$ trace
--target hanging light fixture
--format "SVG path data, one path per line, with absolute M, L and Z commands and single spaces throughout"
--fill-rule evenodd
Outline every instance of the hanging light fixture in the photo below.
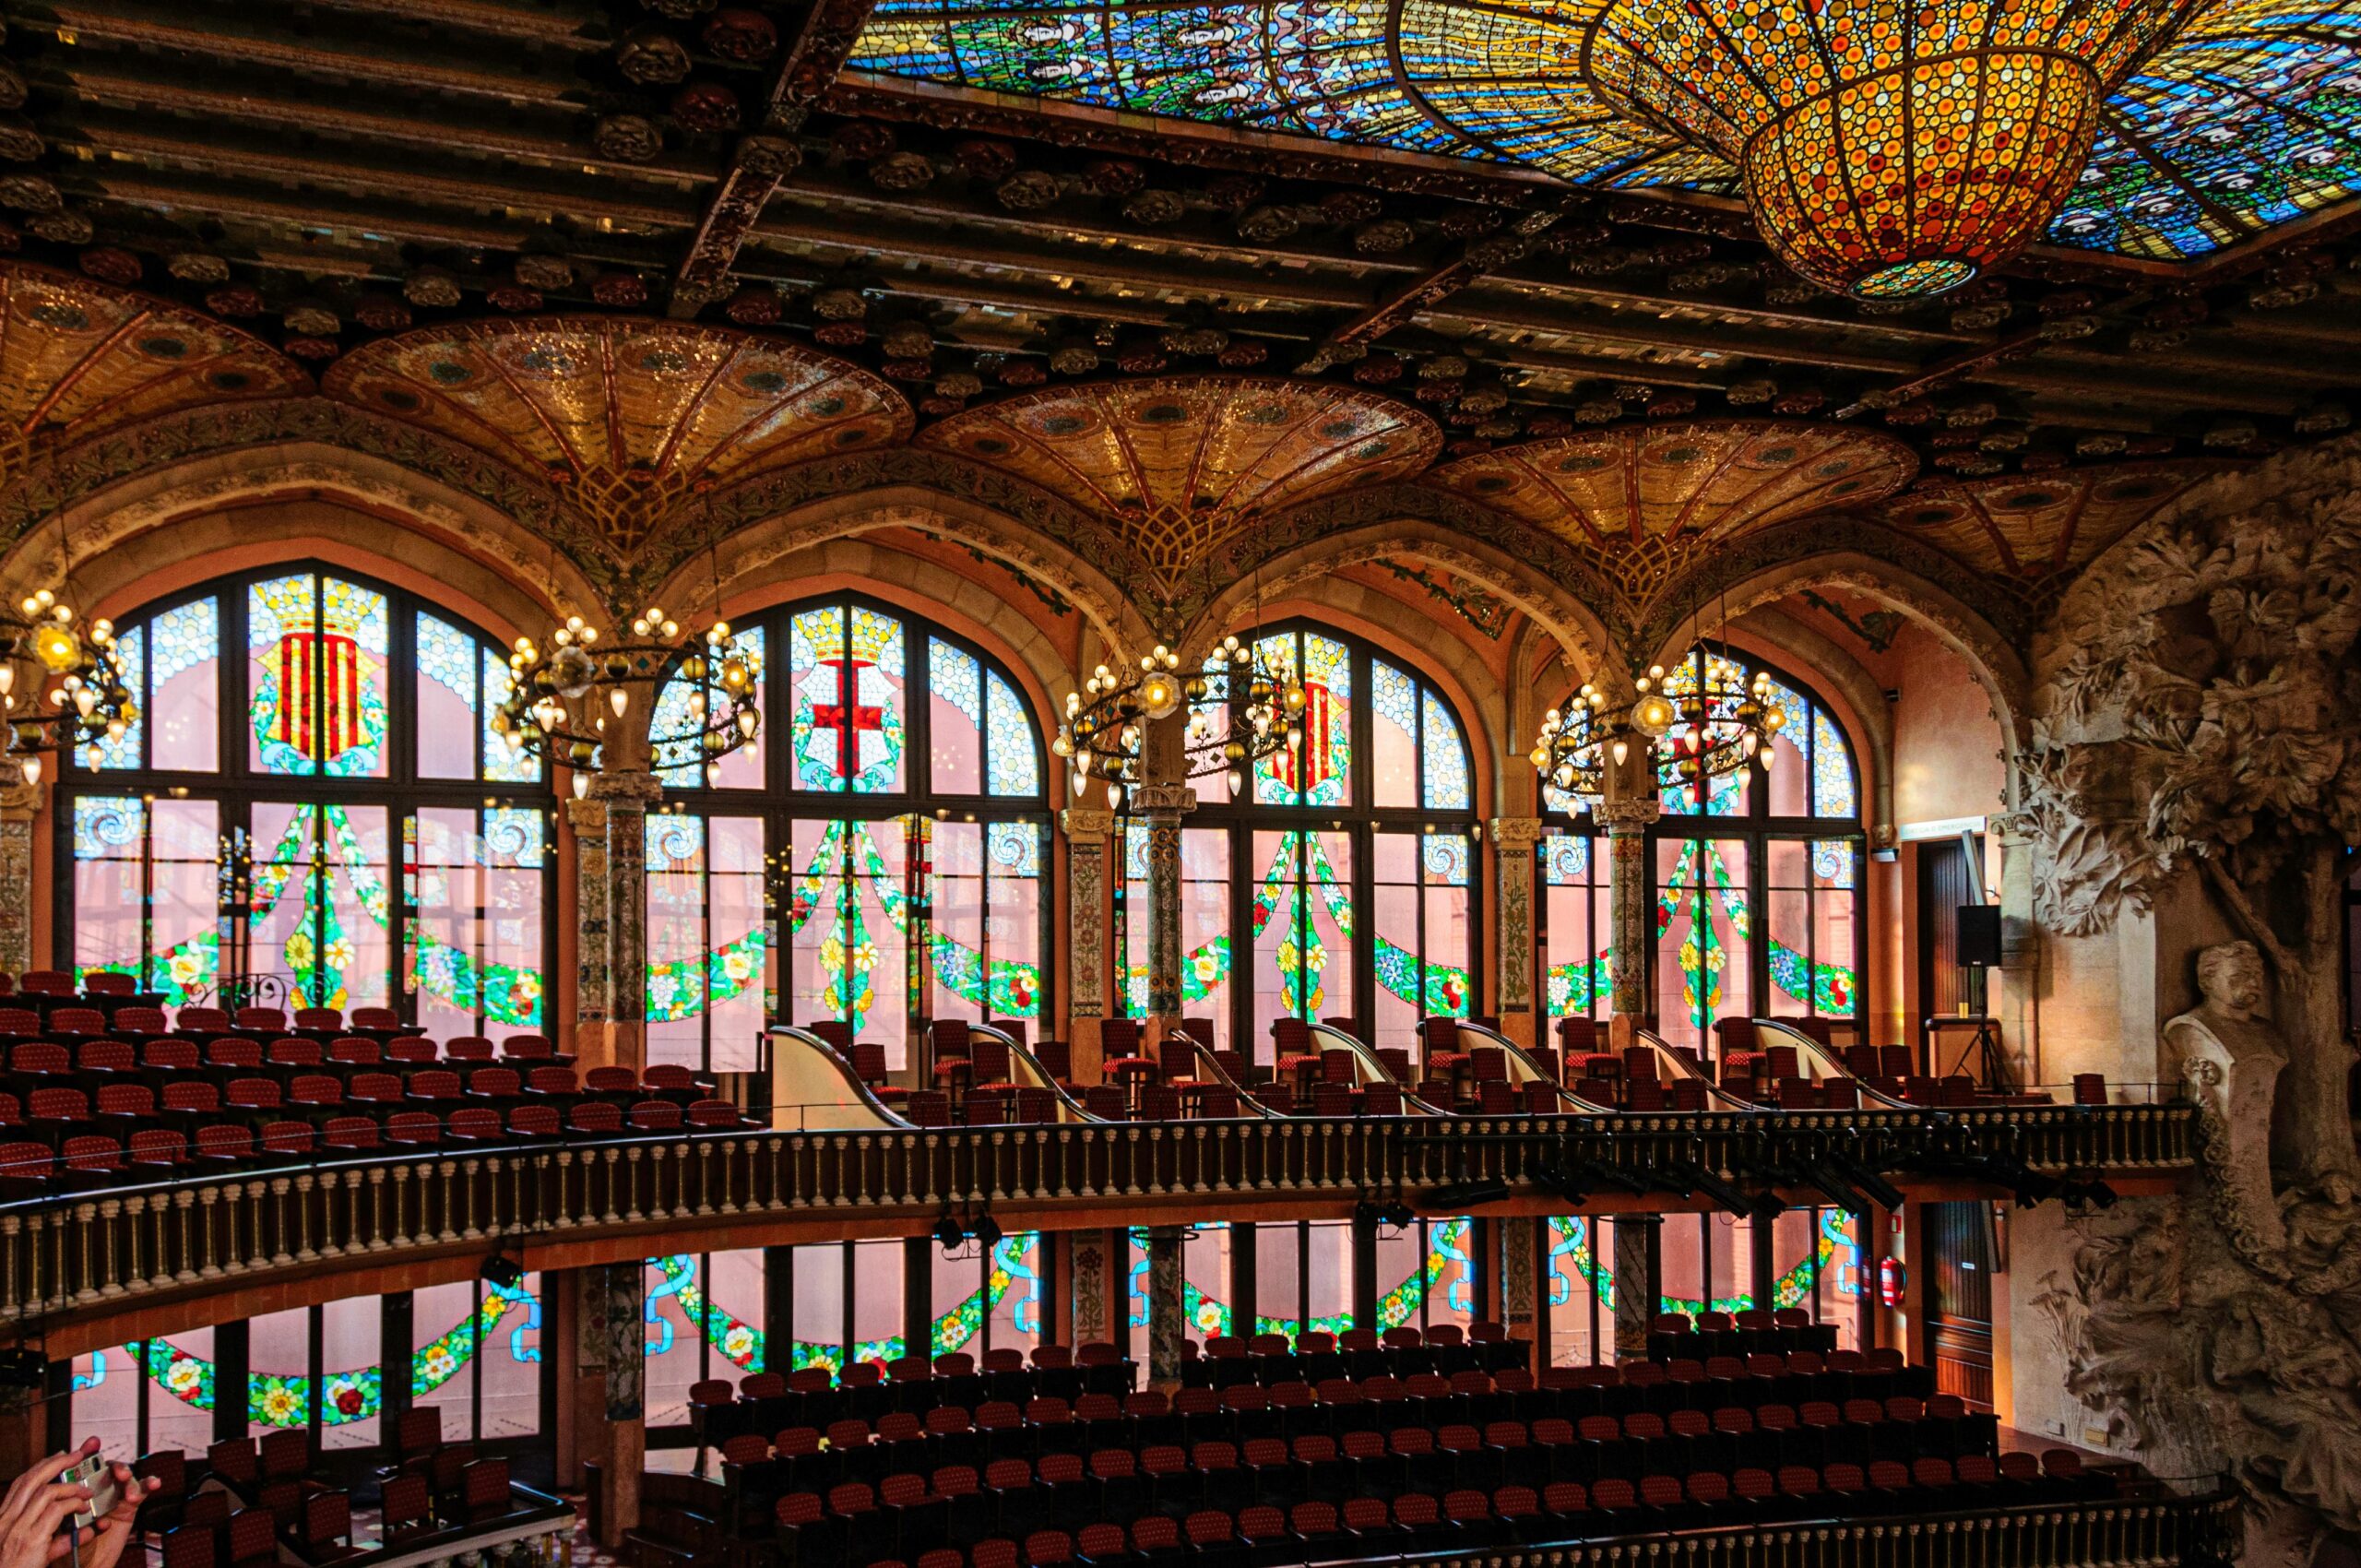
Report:
M 628 636 L 610 639 L 578 614 L 552 630 L 546 647 L 519 636 L 508 659 L 515 679 L 509 695 L 489 721 L 509 745 L 587 774 L 612 766 L 608 737 L 632 723 L 644 726 L 651 757 L 680 754 L 703 761 L 709 772 L 722 758 L 755 742 L 761 725 L 754 671 L 727 621 L 718 619 L 699 635 L 653 607 L 631 623 Z M 692 687 L 680 718 L 659 719 L 657 695 L 676 676 Z
M 1119 809 L 1129 786 L 1138 783 L 1145 722 L 1169 719 L 1185 700 L 1192 708 L 1183 748 L 1189 779 L 1228 774 L 1233 796 L 1243 790 L 1245 773 L 1257 761 L 1299 742 L 1307 694 L 1300 682 L 1271 668 L 1257 647 L 1230 635 L 1206 661 L 1203 672 L 1182 678 L 1180 654 L 1161 643 L 1138 660 L 1137 673 L 1099 664 L 1079 692 L 1067 695 L 1064 719 L 1051 743 L 1052 753 L 1073 763 L 1073 790 L 1080 797 L 1095 778 L 1104 785 L 1110 809 Z M 1212 719 L 1216 707 L 1228 716 L 1222 724 Z
M 1773 700 L 1770 676 L 1758 671 L 1750 681 L 1735 680 L 1709 655 L 1692 690 L 1666 692 L 1666 669 L 1657 665 L 1632 679 L 1633 701 L 1615 709 L 1602 691 L 1586 682 L 1567 707 L 1548 711 L 1528 757 L 1546 786 L 1587 804 L 1601 799 L 1608 773 L 1638 749 L 1664 781 L 1694 785 L 1702 801 L 1708 783 L 1756 766 L 1767 771 L 1773 765 L 1773 742 L 1785 725 L 1785 716 Z M 1696 667 L 1694 652 L 1679 662 Z
M 1940 293 L 2007 261 L 2040 234 L 2089 164 L 2104 101 L 2193 7 L 2194 0 L 1836 0 L 1769 7 L 1749 0 L 1612 0 L 1598 18 L 1585 50 L 1589 78 L 1618 108 L 1723 155 L 1738 168 L 1758 227 L 1784 262 L 1808 279 L 1862 298 L 1888 299 Z
M 6 748 L 28 783 L 38 783 L 44 773 L 43 754 L 86 747 L 90 766 L 99 766 L 105 740 L 121 738 L 139 717 L 139 708 L 122 674 L 112 624 L 102 618 L 84 623 L 56 589 L 43 588 L 0 612 L 0 715 L 6 715 Z

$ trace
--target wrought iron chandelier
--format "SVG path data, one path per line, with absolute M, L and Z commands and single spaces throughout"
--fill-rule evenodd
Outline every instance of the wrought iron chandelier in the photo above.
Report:
M 1584 53 L 1591 80 L 1618 108 L 1719 153 L 1738 167 L 1758 226 L 1784 261 L 1807 279 L 1867 299 L 1939 294 L 2005 262 L 2040 235 L 2089 165 L 2105 99 L 2191 11 L 2194 0 L 2029 0 L 2000 6 L 1979 0 L 1925 0 L 1924 4 L 1761 6 L 1747 0 L 1615 0 L 1602 10 Z
M 1759 671 L 1750 682 L 1733 683 L 1708 658 L 1693 691 L 1664 692 L 1666 670 L 1659 664 L 1631 682 L 1636 696 L 1629 707 L 1611 711 L 1606 693 L 1585 682 L 1567 707 L 1548 710 L 1529 758 L 1546 785 L 1586 802 L 1600 800 L 1609 767 L 1622 766 L 1634 745 L 1644 747 L 1652 767 L 1665 782 L 1693 784 L 1701 799 L 1709 781 L 1740 773 L 1751 764 L 1767 771 L 1774 765 L 1774 741 L 1785 724 L 1785 715 L 1771 699 L 1771 678 Z
M 1161 643 L 1139 659 L 1136 672 L 1099 664 L 1079 692 L 1070 693 L 1051 751 L 1073 763 L 1073 788 L 1080 796 L 1094 776 L 1104 782 L 1109 809 L 1120 808 L 1127 788 L 1138 781 L 1145 722 L 1169 719 L 1187 701 L 1192 707 L 1184 749 L 1189 779 L 1227 773 L 1233 796 L 1243 790 L 1246 770 L 1255 762 L 1301 742 L 1308 695 L 1301 681 L 1271 669 L 1257 647 L 1231 634 L 1207 660 L 1203 673 L 1182 678 L 1180 654 Z M 1216 706 L 1228 716 L 1225 723 L 1212 718 Z
M 26 783 L 39 783 L 44 768 L 42 753 L 86 746 L 90 765 L 99 766 L 104 741 L 122 738 L 139 716 L 139 708 L 122 674 L 112 623 L 101 617 L 85 624 L 56 590 L 44 588 L 21 600 L 12 610 L 0 610 L 0 711 L 6 722 L 6 747 Z
M 701 634 L 686 629 L 656 606 L 633 621 L 627 636 L 612 640 L 577 615 L 552 631 L 546 649 L 519 636 L 510 656 L 513 688 L 489 721 L 510 746 L 573 768 L 576 796 L 587 793 L 589 775 L 616 766 L 610 728 L 617 737 L 636 710 L 652 756 L 702 760 L 710 782 L 721 758 L 754 742 L 760 728 L 755 676 L 728 622 L 718 619 Z M 676 718 L 660 713 L 658 697 L 674 678 L 688 683 L 687 698 Z

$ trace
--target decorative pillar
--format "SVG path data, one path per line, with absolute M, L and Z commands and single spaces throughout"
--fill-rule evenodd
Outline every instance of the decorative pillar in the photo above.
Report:
M 1186 1329 L 1182 1281 L 1182 1228 L 1175 1226 L 1157 1226 L 1147 1229 L 1148 1274 L 1149 1386 L 1169 1390 L 1177 1388 L 1180 1380 L 1181 1347 Z
M 645 1462 L 645 1268 L 639 1261 L 571 1269 L 550 1277 L 551 1292 L 574 1349 L 572 1369 L 559 1377 L 559 1484 L 583 1484 L 585 1461 L 596 1461 L 599 1470 L 594 1512 L 600 1544 L 613 1550 L 638 1522 L 641 1471 Z
M 1147 1010 L 1165 1030 L 1177 1029 L 1181 1008 L 1180 837 L 1182 817 L 1195 805 L 1195 792 L 1184 785 L 1141 785 L 1132 791 L 1135 813 L 1145 820 L 1148 834 L 1146 858 L 1150 908 Z
M 1658 1297 L 1657 1217 L 1620 1214 L 1613 1219 L 1613 1289 L 1615 1304 L 1614 1336 L 1617 1360 L 1640 1360 L 1647 1357 L 1649 1329 Z
M 1611 1004 L 1610 1045 L 1618 1051 L 1636 1043 L 1635 1030 L 1648 1016 L 1647 955 L 1655 934 L 1646 833 L 1661 815 L 1662 805 L 1649 747 L 1631 746 L 1621 763 L 1610 762 L 1605 769 L 1603 797 L 1593 808 L 1594 821 L 1608 834 L 1612 927 L 1610 940 Z
M 1501 1240 L 1501 1323 L 1511 1339 L 1528 1345 L 1529 1367 L 1544 1364 L 1530 1359 L 1539 1354 L 1536 1277 L 1536 1262 L 1545 1236 L 1546 1219 L 1527 1217 L 1501 1218 L 1498 1227 Z
M 1087 1342 L 1117 1342 L 1113 1318 L 1116 1272 L 1121 1253 L 1115 1249 L 1121 1233 L 1095 1229 L 1067 1233 L 1070 1344 L 1077 1347 Z
M 1101 1059 L 1097 1022 L 1110 1011 L 1107 986 L 1111 932 L 1111 885 L 1109 879 L 1108 854 L 1118 818 L 1110 810 L 1077 806 L 1066 808 L 1060 817 L 1066 839 L 1067 897 L 1066 990 L 1074 1055 L 1078 1075 L 1086 1059 L 1093 1064 L 1087 1075 L 1089 1082 L 1098 1078 L 1096 1063 Z
M 640 1068 L 645 1065 L 646 949 L 646 815 L 662 799 L 662 784 L 649 772 L 633 770 L 604 773 L 591 778 L 587 797 L 568 807 L 575 831 L 578 965 L 575 1049 L 581 1069 L 613 1064 Z
M 1536 849 L 1543 834 L 1543 823 L 1537 818 L 1494 818 L 1489 825 L 1495 857 L 1499 917 L 1498 963 L 1494 1009 L 1501 1016 L 1503 1030 L 1522 1044 L 1534 1045 L 1542 1034 L 1534 995 L 1533 914 L 1536 877 Z
M 48 784 L 25 782 L 16 762 L 0 763 L 0 971 L 18 976 L 36 967 L 32 951 L 33 900 L 33 821 L 44 806 Z
M 2004 1050 L 2016 1083 L 2029 1085 L 2045 1081 L 2040 1048 L 2039 1011 L 2035 1004 L 2043 961 L 2042 935 L 2034 916 L 2034 876 L 2038 828 L 2031 814 L 2022 812 L 1987 817 L 1986 832 L 1997 843 L 2000 853 L 1999 887 L 2002 932 L 2001 960 L 1997 986 L 1987 994 L 1986 1012 L 1999 1021 Z

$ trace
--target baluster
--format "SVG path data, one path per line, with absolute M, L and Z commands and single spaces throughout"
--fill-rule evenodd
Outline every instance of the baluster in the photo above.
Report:
M 88 1304 L 100 1300 L 100 1292 L 93 1284 L 96 1270 L 93 1265 L 92 1242 L 96 1207 L 93 1203 L 86 1201 L 75 1206 L 78 1287 L 73 1291 L 72 1300 L 77 1304 Z

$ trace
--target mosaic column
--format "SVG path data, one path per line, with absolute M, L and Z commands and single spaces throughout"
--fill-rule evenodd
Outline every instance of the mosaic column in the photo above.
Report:
M 1647 951 L 1654 935 L 1646 831 L 1661 814 L 1661 803 L 1654 799 L 1605 801 L 1594 808 L 1594 819 L 1608 829 L 1611 886 L 1611 1040 L 1618 1049 L 1633 1043 L 1632 1029 L 1648 1016 Z
M 1105 1016 L 1109 1002 L 1106 986 L 1109 941 L 1109 885 L 1107 864 L 1109 842 L 1117 823 L 1114 812 L 1101 809 L 1071 806 L 1062 813 L 1061 821 L 1066 838 L 1068 878 L 1068 925 L 1066 993 L 1070 1000 L 1070 1016 L 1074 1019 L 1096 1019 Z
M 1149 1386 L 1160 1388 L 1178 1387 L 1181 1373 L 1181 1348 L 1186 1328 L 1182 1278 L 1183 1229 L 1172 1226 L 1157 1226 L 1147 1229 L 1148 1276 Z
M 1118 1338 L 1110 1312 L 1115 1297 L 1113 1279 L 1114 1260 L 1121 1254 L 1112 1248 L 1122 1233 L 1096 1229 L 1069 1232 L 1068 1272 L 1070 1297 L 1070 1343 L 1076 1346 L 1093 1342 L 1115 1342 Z
M 46 783 L 26 783 L 14 762 L 0 764 L 6 776 L 0 779 L 0 973 L 21 974 L 35 966 L 32 951 L 33 886 L 33 823 L 44 804 Z
M 1489 825 L 1495 856 L 1499 916 L 1498 963 L 1494 1010 L 1502 1016 L 1502 1027 L 1525 1043 L 1533 1043 L 1540 1032 L 1530 1016 L 1536 1009 L 1533 984 L 1535 967 L 1533 938 L 1536 847 L 1544 829 L 1539 818 L 1492 818 Z M 1526 1015 L 1526 1026 L 1520 1031 L 1512 1021 L 1511 1015 Z
M 1147 826 L 1146 862 L 1150 902 L 1147 1012 L 1169 1027 L 1176 1027 L 1181 1009 L 1180 837 L 1182 818 L 1195 805 L 1195 791 L 1182 785 L 1142 785 L 1133 790 L 1133 806 Z
M 1650 1216 L 1618 1216 L 1614 1220 L 1612 1282 L 1615 1306 L 1614 1336 L 1617 1360 L 1640 1360 L 1647 1358 L 1649 1328 L 1658 1296 L 1656 1240 L 1659 1221 Z
M 645 1265 L 636 1261 L 579 1268 L 551 1276 L 552 1300 L 561 1300 L 573 1325 L 572 1387 L 562 1391 L 562 1404 L 566 1406 L 564 1468 L 575 1476 L 581 1462 L 594 1459 L 599 1465 L 600 1544 L 615 1548 L 638 1522 L 641 1471 L 645 1462 Z
M 1498 1227 L 1501 1237 L 1501 1322 L 1511 1339 L 1531 1346 L 1536 1338 L 1538 1326 L 1536 1272 L 1538 1252 L 1546 1234 L 1547 1220 L 1525 1217 L 1501 1219 Z
M 574 849 L 576 945 L 576 968 L 575 991 L 575 1024 L 577 1039 L 587 1034 L 603 1039 L 611 1005 L 612 973 L 610 963 L 607 907 L 609 881 L 607 841 L 608 807 L 604 801 L 586 798 L 564 802 Z
M 586 978 L 594 962 L 602 969 L 598 983 L 604 1000 L 602 1020 L 577 1026 L 577 1050 L 583 1068 L 608 1063 L 639 1068 L 645 1064 L 646 974 L 646 817 L 663 796 L 660 781 L 644 771 L 620 771 L 594 777 L 584 803 L 601 807 L 604 831 L 598 857 L 603 897 L 588 884 L 591 860 L 577 838 L 579 957 Z

